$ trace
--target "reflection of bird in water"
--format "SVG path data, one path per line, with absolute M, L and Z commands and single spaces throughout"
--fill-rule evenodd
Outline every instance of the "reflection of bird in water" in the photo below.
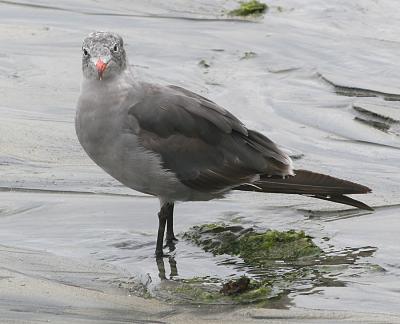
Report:
M 164 259 L 162 258 L 156 258 L 156 262 L 159 274 L 159 278 L 162 280 L 167 280 L 165 268 Z M 174 277 L 178 276 L 177 264 L 175 258 L 169 255 L 168 260 L 170 267 L 170 274 L 169 279 L 171 279 Z
M 371 189 L 358 184 L 325 175 L 303 170 L 294 170 L 290 157 L 273 142 L 259 132 L 247 128 L 236 117 L 214 102 L 183 88 L 175 86 L 161 86 L 138 81 L 128 67 L 122 38 L 116 34 L 105 32 L 94 32 L 84 39 L 82 65 L 84 76 L 76 116 L 76 130 L 80 143 L 91 158 L 109 174 L 130 188 L 156 196 L 160 199 L 159 225 L 156 249 L 156 256 L 163 256 L 163 243 L 165 228 L 167 245 L 172 246 L 176 240 L 173 230 L 173 210 L 175 201 L 197 201 L 220 198 L 232 190 L 254 191 L 303 195 L 371 210 L 369 206 L 344 195 L 367 193 Z

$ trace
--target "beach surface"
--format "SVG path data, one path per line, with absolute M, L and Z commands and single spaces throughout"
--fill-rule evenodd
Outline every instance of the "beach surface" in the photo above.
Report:
M 325 1 L 271 0 L 264 17 L 240 19 L 226 15 L 239 4 L 235 1 L 210 0 L 192 1 L 72 1 L 0 1 L 0 185 L 0 323 L 230 323 L 234 322 L 309 323 L 400 323 L 400 248 L 398 237 L 400 230 L 400 97 L 399 74 L 400 30 L 398 4 L 395 0 L 337 1 L 331 5 Z M 235 192 L 218 201 L 177 204 L 175 215 L 175 231 L 180 235 L 194 225 L 219 222 L 279 230 L 305 230 L 322 249 L 339 259 L 318 282 L 309 278 L 279 293 L 279 298 L 267 305 L 206 305 L 178 300 L 164 289 L 171 282 L 206 276 L 223 280 L 244 274 L 255 277 L 254 270 L 225 256 L 213 256 L 181 238 L 172 258 L 157 264 L 154 255 L 159 200 L 126 188 L 106 174 L 87 157 L 78 143 L 74 128 L 75 107 L 81 82 L 81 41 L 88 33 L 95 30 L 111 30 L 124 36 L 130 65 L 139 80 L 182 86 L 209 98 L 230 110 L 250 128 L 260 131 L 281 145 L 294 159 L 295 167 L 326 173 L 370 186 L 374 193 L 356 198 L 376 208 L 372 213 L 305 197 Z

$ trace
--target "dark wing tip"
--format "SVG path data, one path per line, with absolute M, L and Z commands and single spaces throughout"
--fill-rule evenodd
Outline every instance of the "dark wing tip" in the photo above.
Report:
M 343 204 L 352 206 L 363 210 L 374 211 L 374 209 L 368 205 L 358 200 L 349 197 L 344 195 L 325 195 L 315 194 L 317 195 L 312 195 L 312 197 L 320 199 L 329 201 Z

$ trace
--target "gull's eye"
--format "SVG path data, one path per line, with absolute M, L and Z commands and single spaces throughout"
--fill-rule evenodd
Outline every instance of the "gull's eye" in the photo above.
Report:
M 87 49 L 84 48 L 83 51 L 84 56 L 89 56 L 89 51 L 88 53 Z
M 119 47 L 118 44 L 115 44 L 113 48 L 114 53 L 115 52 L 118 52 L 119 51 Z

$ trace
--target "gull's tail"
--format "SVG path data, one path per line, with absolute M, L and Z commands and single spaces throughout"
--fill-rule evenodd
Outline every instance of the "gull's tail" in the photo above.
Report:
M 251 184 L 245 184 L 235 188 L 235 190 L 250 191 L 255 191 L 273 193 L 297 194 L 353 206 L 361 209 L 370 210 L 374 210 L 371 207 L 359 201 L 346 196 L 346 194 L 363 194 L 371 192 L 371 189 L 365 186 L 355 183 L 330 176 L 305 170 L 294 170 L 296 176 L 288 176 L 284 178 L 275 176 L 271 177 L 261 176 L 260 180 L 256 181 Z

